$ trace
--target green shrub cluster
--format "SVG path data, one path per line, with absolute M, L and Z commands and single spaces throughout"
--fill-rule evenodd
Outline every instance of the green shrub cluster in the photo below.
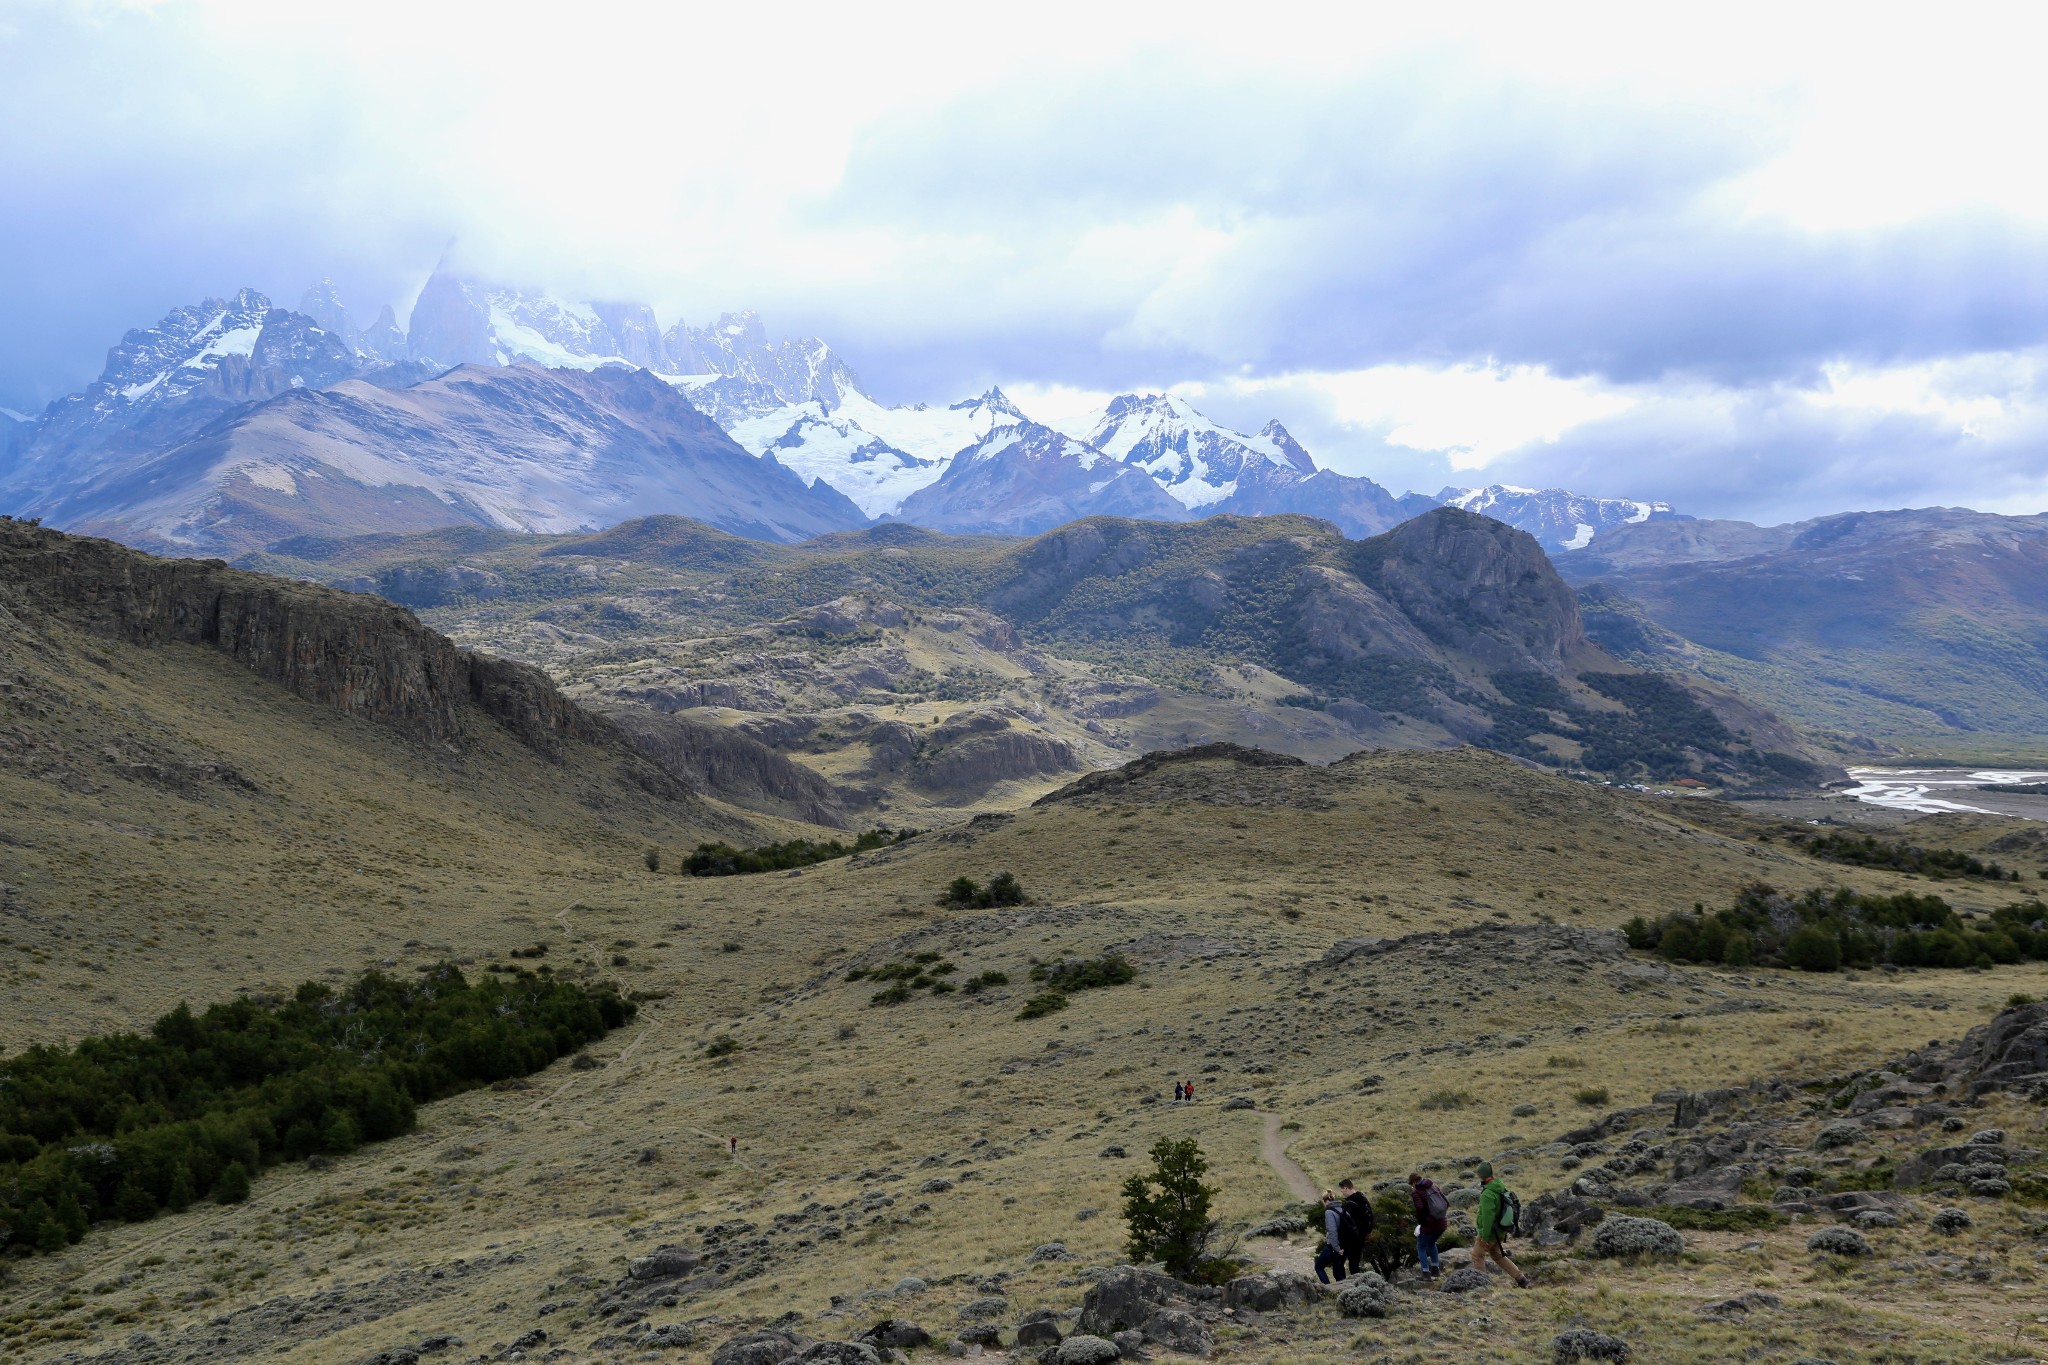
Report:
M 837 840 L 822 842 L 800 839 L 743 850 L 721 842 L 701 844 L 683 860 L 683 871 L 692 877 L 742 875 L 802 867 L 900 843 L 923 832 L 915 829 L 893 830 L 883 827 L 860 834 L 850 846 Z
M 1702 907 L 1648 921 L 1639 915 L 1623 927 L 1631 946 L 1677 961 L 1784 967 L 1823 972 L 1885 963 L 1905 967 L 1963 967 L 2048 958 L 2048 912 L 2037 902 L 1998 909 L 1985 924 L 1966 923 L 1938 896 L 1906 893 L 1894 896 L 1814 889 L 1794 898 L 1760 881 L 1741 890 L 1733 907 L 1707 914 Z
M 948 884 L 941 898 L 941 904 L 961 908 L 987 908 L 1020 904 L 1026 899 L 1023 889 L 1014 874 L 1004 871 L 995 874 L 985 887 L 966 876 L 958 877 Z
M 184 1004 L 157 1020 L 149 1033 L 88 1038 L 72 1048 L 35 1046 L 0 1064 L 0 1243 L 12 1254 L 59 1250 L 100 1220 L 142 1221 L 207 1196 L 230 1203 L 247 1196 L 250 1175 L 281 1160 L 347 1151 L 412 1130 L 417 1105 L 482 1084 L 533 1072 L 626 1022 L 635 1008 L 610 990 L 531 974 L 471 982 L 445 964 L 408 983 L 373 972 L 340 990 L 309 981 L 288 1001 L 262 1003 L 245 998 L 195 1014 Z
M 1105 988 L 1127 983 L 1136 977 L 1136 969 L 1119 953 L 1106 953 L 1095 957 L 1083 959 L 1066 959 L 1051 963 L 1034 965 L 1030 974 L 1033 981 L 1046 987 L 1043 992 L 1029 1000 L 1018 1017 L 1024 1020 L 1039 1018 L 1067 1007 L 1070 993 L 1091 989 Z
M 1921 874 L 1932 878 L 1967 877 L 1994 880 L 2021 880 L 2019 871 L 2009 871 L 1994 861 L 1988 862 L 1953 849 L 1931 849 L 1838 831 L 1791 834 L 1789 841 L 1815 857 L 1858 866 L 1875 867 Z

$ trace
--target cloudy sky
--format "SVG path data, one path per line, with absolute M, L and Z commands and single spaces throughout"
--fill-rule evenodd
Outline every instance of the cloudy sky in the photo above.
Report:
M 1499 480 L 1669 500 L 1685 511 L 1774 521 L 1855 507 L 1956 504 L 2013 512 L 2048 510 L 2048 84 L 2037 77 L 2040 21 L 2023 7 L 1926 9 L 1894 26 L 1869 7 L 1480 7 L 1447 24 L 1391 8 L 1333 23 L 1328 6 L 629 6 L 298 5 L 0 1 L 0 404 L 29 409 L 92 378 L 117 335 L 181 303 L 251 284 L 290 304 L 315 277 L 331 274 L 365 319 L 387 300 L 401 313 L 444 252 L 475 273 L 579 296 L 646 298 L 665 321 L 754 306 L 774 331 L 823 335 L 886 401 L 949 400 L 997 382 L 1047 418 L 1120 390 L 1176 388 L 1216 417 L 1251 428 L 1278 415 L 1323 463 L 1407 490 Z

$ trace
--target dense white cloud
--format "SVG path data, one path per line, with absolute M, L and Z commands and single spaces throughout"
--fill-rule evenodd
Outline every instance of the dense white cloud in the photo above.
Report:
M 948 400 L 1000 380 L 1031 410 L 1130 388 L 1180 387 L 1232 421 L 1282 417 L 1322 460 L 1406 488 L 1495 477 L 1652 497 L 1729 515 L 1798 515 L 1880 499 L 2028 507 L 2044 502 L 2039 348 L 2048 338 L 2048 181 L 2033 173 L 2048 87 L 2033 76 L 2030 9 L 1978 7 L 1904 27 L 1852 8 L 1480 7 L 1445 18 L 1422 6 L 1330 16 L 1329 7 L 1041 5 L 1012 13 L 943 7 L 546 7 L 365 1 L 336 12 L 256 1 L 26 4 L 0 11 L 0 403 L 26 407 L 86 379 L 118 332 L 190 299 L 252 283 L 289 302 L 315 275 L 333 273 L 361 309 L 407 301 L 444 250 L 480 272 L 576 294 L 649 299 L 667 320 L 753 305 L 777 328 L 826 335 L 885 398 Z

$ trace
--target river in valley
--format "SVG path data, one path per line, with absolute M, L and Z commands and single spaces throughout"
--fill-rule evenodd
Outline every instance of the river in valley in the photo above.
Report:
M 1910 813 L 1969 812 L 2048 819 L 2048 797 L 1994 789 L 2048 784 L 2048 769 L 1881 768 L 1853 766 L 1846 771 L 1856 784 L 1844 794 L 1875 806 Z

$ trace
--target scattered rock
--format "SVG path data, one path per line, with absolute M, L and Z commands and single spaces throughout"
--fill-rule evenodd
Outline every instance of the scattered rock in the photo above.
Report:
M 1592 1248 L 1594 1255 L 1602 1257 L 1676 1257 L 1684 1251 L 1684 1240 L 1678 1231 L 1660 1220 L 1618 1214 L 1603 1220 L 1594 1234 Z
M 1029 1258 L 1031 1262 L 1037 1263 L 1066 1261 L 1076 1259 L 1064 1243 L 1056 1241 L 1040 1245 L 1034 1249 Z
M 777 1365 L 797 1353 L 801 1344 L 793 1337 L 777 1331 L 758 1331 L 731 1338 L 720 1346 L 711 1356 L 711 1365 Z
M 1857 1232 L 1849 1228 L 1836 1226 L 1823 1228 L 1812 1234 L 1807 1243 L 1807 1250 L 1842 1256 L 1865 1256 L 1871 1254 L 1871 1248 L 1866 1240 Z
M 1106 1270 L 1084 1296 L 1078 1329 L 1087 1334 L 1106 1337 L 1123 1330 L 1145 1330 L 1152 1315 L 1180 1298 L 1182 1286 L 1167 1276 L 1126 1265 Z
M 1134 1361 L 1144 1361 L 1150 1359 L 1150 1353 L 1146 1350 L 1143 1334 L 1135 1331 L 1117 1332 L 1112 1339 L 1117 1347 L 1122 1359 Z
M 1119 1358 L 1121 1350 L 1111 1341 L 1100 1337 L 1082 1334 L 1071 1337 L 1060 1343 L 1055 1358 L 1057 1365 L 1104 1365 Z
M 1000 1345 L 1001 1336 L 1000 1329 L 992 1324 L 981 1323 L 964 1327 L 957 1334 L 958 1339 L 966 1344 L 984 1347 L 996 1347 Z
M 899 1279 L 891 1291 L 896 1298 L 910 1297 L 925 1292 L 928 1287 L 926 1281 L 916 1276 L 907 1276 Z
M 925 1194 L 932 1194 L 950 1192 L 954 1187 L 953 1182 L 944 1178 L 934 1177 L 923 1182 L 919 1187 L 919 1192 Z
M 1337 1295 L 1338 1309 L 1344 1316 L 1358 1318 L 1382 1318 L 1388 1316 L 1394 1304 L 1394 1292 L 1377 1273 L 1365 1271 L 1347 1281 Z
M 1099 1154 L 1100 1158 L 1126 1158 L 1128 1154 L 1125 1148 L 1119 1144 L 1113 1144 L 1103 1148 Z
M 1716 1211 L 1730 1208 L 1739 1202 L 1741 1186 L 1747 1174 L 1740 1166 L 1725 1166 L 1693 1175 L 1666 1188 L 1659 1201 L 1666 1205 Z
M 1268 1220 L 1251 1228 L 1247 1235 L 1257 1237 L 1283 1237 L 1305 1230 L 1304 1220 L 1299 1218 L 1282 1217 Z
M 1442 1280 L 1442 1291 L 1449 1293 L 1463 1293 L 1488 1289 L 1491 1283 L 1489 1276 L 1483 1271 L 1466 1266 L 1451 1270 Z
M 1929 1225 L 1934 1231 L 1943 1235 L 1954 1236 L 1973 1225 L 1973 1219 L 1969 1213 L 1959 1208 L 1944 1207 L 1933 1216 Z
M 820 1341 L 812 1344 L 795 1354 L 793 1359 L 806 1365 L 879 1365 L 882 1356 L 869 1346 L 854 1343 Z
M 1698 1310 L 1703 1317 L 1725 1320 L 1744 1318 L 1753 1311 L 1779 1308 L 1782 1302 L 1775 1296 L 1762 1291 L 1751 1291 L 1732 1298 L 1705 1305 Z
M 1590 1361 L 1627 1362 L 1630 1358 L 1630 1346 L 1622 1339 L 1585 1328 L 1574 1328 L 1558 1334 L 1552 1339 L 1552 1358 L 1556 1365 L 1569 1365 L 1573 1362 Z

